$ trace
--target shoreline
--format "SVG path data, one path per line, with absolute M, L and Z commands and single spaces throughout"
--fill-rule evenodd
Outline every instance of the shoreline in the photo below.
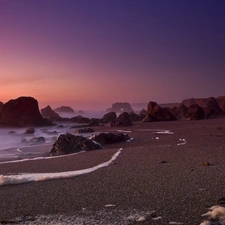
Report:
M 36 216 L 41 215 L 56 215 L 64 215 L 68 218 L 72 215 L 92 215 L 98 217 L 112 213 L 112 220 L 118 221 L 116 216 L 119 212 L 128 218 L 129 211 L 133 216 L 138 210 L 140 216 L 152 211 L 156 211 L 156 215 L 163 218 L 156 220 L 151 219 L 151 224 L 167 224 L 174 222 L 191 225 L 200 224 L 203 219 L 200 215 L 206 212 L 208 207 L 217 204 L 218 199 L 225 196 L 224 186 L 225 182 L 224 176 L 225 166 L 225 145 L 224 141 L 225 133 L 225 119 L 215 119 L 200 121 L 177 121 L 169 122 L 137 123 L 131 127 L 121 128 L 117 130 L 129 129 L 128 135 L 135 140 L 128 143 L 118 143 L 105 146 L 105 149 L 92 151 L 77 155 L 55 158 L 49 160 L 27 161 L 19 163 L 0 164 L 1 174 L 57 172 L 77 170 L 92 167 L 108 160 L 119 148 L 123 148 L 122 153 L 113 163 L 92 173 L 72 178 L 34 182 L 24 184 L 0 186 L 1 212 L 0 220 L 7 220 L 28 215 Z M 175 134 L 156 134 L 150 131 L 158 129 L 171 130 Z M 96 131 L 115 131 L 118 129 L 106 127 L 96 127 Z M 184 139 L 188 142 L 182 145 L 178 145 L 180 139 Z M 209 162 L 209 166 L 203 166 L 203 162 Z M 106 209 L 107 204 L 115 205 Z M 87 211 L 83 211 L 84 207 Z

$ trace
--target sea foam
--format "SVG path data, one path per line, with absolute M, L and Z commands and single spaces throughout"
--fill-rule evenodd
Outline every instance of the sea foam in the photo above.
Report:
M 52 173 L 25 173 L 14 175 L 0 175 L 0 185 L 18 184 L 25 183 L 33 181 L 41 181 L 55 179 L 70 178 L 90 173 L 95 171 L 101 168 L 109 166 L 120 154 L 122 150 L 122 148 L 120 148 L 111 158 L 111 159 L 105 162 L 93 167 L 85 169 L 73 171 L 64 172 Z

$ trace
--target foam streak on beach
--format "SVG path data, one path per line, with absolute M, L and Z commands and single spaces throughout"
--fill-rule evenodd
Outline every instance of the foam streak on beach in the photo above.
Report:
M 25 183 L 33 181 L 41 181 L 55 179 L 70 178 L 90 173 L 95 171 L 101 168 L 108 166 L 118 157 L 122 150 L 122 148 L 121 148 L 113 155 L 109 161 L 105 162 L 91 168 L 84 169 L 75 171 L 62 172 L 54 173 L 33 173 L 29 174 L 27 173 L 15 175 L 7 175 L 9 176 L 0 175 L 0 185 L 14 184 L 18 184 Z

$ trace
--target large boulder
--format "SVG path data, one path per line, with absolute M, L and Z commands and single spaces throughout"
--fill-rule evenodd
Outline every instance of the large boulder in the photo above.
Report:
M 120 114 L 116 120 L 116 125 L 117 127 L 124 126 L 129 126 L 133 125 L 132 121 L 128 112 L 124 112 Z
M 205 116 L 206 119 L 212 118 L 216 118 L 225 116 L 225 112 L 221 109 L 215 98 L 211 97 L 207 99 L 206 104 L 206 108 L 204 108 Z
M 102 148 L 100 144 L 95 141 L 92 140 L 84 137 L 82 136 L 76 136 L 69 133 L 65 133 L 67 134 L 61 134 L 57 139 L 53 145 L 53 146 L 49 154 L 51 156 L 53 156 L 62 155 L 75 153 L 83 150 L 87 150 L 85 151 L 100 149 Z
M 54 119 L 58 120 L 56 119 L 60 117 L 59 114 L 52 110 L 52 109 L 48 104 L 48 106 L 42 109 L 41 108 L 41 113 L 43 117 L 48 118 L 56 118 Z
M 126 112 L 133 112 L 134 110 L 132 109 L 130 104 L 126 102 L 124 103 L 116 102 L 118 103 L 114 103 L 112 106 L 112 108 L 107 109 L 106 112 L 119 112 L 117 113 Z
M 101 133 L 97 135 L 92 135 L 90 138 L 90 139 L 95 141 L 103 145 L 106 144 L 110 144 L 120 142 L 124 142 L 130 140 L 130 138 L 127 134 L 119 133 Z
M 147 116 L 143 119 L 143 122 L 161 121 L 171 121 L 176 120 L 175 116 L 170 112 L 168 108 L 163 108 L 161 107 L 155 102 L 150 101 L 148 104 L 147 112 Z
M 193 120 L 197 120 L 204 119 L 204 111 L 202 107 L 201 107 L 197 104 L 192 104 L 194 105 L 190 105 L 188 109 L 188 112 L 186 116 L 186 119 Z
M 110 113 L 106 113 L 101 120 L 102 123 L 108 123 L 112 121 L 115 121 L 117 117 L 117 116 L 115 112 L 108 112 Z
M 22 126 L 20 127 L 27 126 L 48 126 L 53 125 L 52 122 L 47 119 L 42 117 L 40 113 L 37 100 L 32 97 L 19 97 L 19 98 L 11 100 L 7 102 L 3 105 L 2 110 L 0 114 L 0 122 L 2 125 L 11 126 Z

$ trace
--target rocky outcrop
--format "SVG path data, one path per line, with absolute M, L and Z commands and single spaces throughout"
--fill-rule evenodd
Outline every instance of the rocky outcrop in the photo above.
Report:
M 108 112 L 110 113 L 106 113 L 101 120 L 102 123 L 108 123 L 116 120 L 117 116 L 115 112 Z
M 90 127 L 91 125 L 91 127 L 94 126 L 99 126 L 101 121 L 101 119 L 92 118 L 88 124 L 86 125 Z
M 178 119 L 186 119 L 186 116 L 188 112 L 188 106 L 187 108 L 184 104 L 180 104 L 180 105 L 179 107 L 175 107 L 172 109 L 174 116 Z
M 70 120 L 75 123 L 87 123 L 91 122 L 91 119 L 84 117 L 83 118 L 80 114 L 79 116 L 72 117 Z
M 54 156 L 61 155 L 69 154 L 77 152 L 84 150 L 88 151 L 91 150 L 101 149 L 102 148 L 100 144 L 90 139 L 80 136 L 76 136 L 69 133 L 65 133 L 67 134 L 61 134 L 57 139 L 53 145 L 53 146 L 49 154 L 50 156 Z
M 176 120 L 175 116 L 166 108 L 163 108 L 159 106 L 156 102 L 151 102 L 153 101 L 149 102 L 147 110 L 147 115 L 143 120 L 143 122 L 147 122 L 160 121 L 171 121 Z
M 97 135 L 92 135 L 90 138 L 90 139 L 95 141 L 103 145 L 106 144 L 110 144 L 114 143 L 127 141 L 131 139 L 130 138 L 127 134 L 117 133 L 101 133 Z
M 121 113 L 116 119 L 117 120 L 110 121 L 110 122 L 106 124 L 106 126 L 113 127 L 124 127 L 133 125 L 133 123 L 129 115 L 129 113 L 125 112 Z
M 37 100 L 31 97 L 20 97 L 16 99 L 8 101 L 8 102 L 3 105 L 2 110 L 0 114 L 0 124 L 7 126 L 22 126 L 20 127 L 27 126 L 46 126 L 53 125 L 52 122 L 45 118 L 43 118 L 39 111 L 38 104 Z
M 126 103 L 122 103 L 119 102 L 115 103 L 112 105 L 112 108 L 107 109 L 106 112 L 119 112 L 117 113 L 126 112 L 133 112 L 134 110 L 132 109 L 130 104 L 125 102 Z
M 117 127 L 124 126 L 132 126 L 133 124 L 128 112 L 124 112 L 120 114 L 116 120 L 116 125 Z
M 133 112 L 134 113 L 129 113 L 129 116 L 132 122 L 141 121 L 143 120 L 141 119 L 145 118 L 141 116 Z
M 206 104 L 206 108 L 204 108 L 205 118 L 207 119 L 211 118 L 215 118 L 224 117 L 225 116 L 225 112 L 220 108 L 216 100 L 214 99 L 216 98 L 211 97 L 207 99 Z
M 48 118 L 54 119 L 53 118 L 56 120 L 60 117 L 59 114 L 58 114 L 54 111 L 52 109 L 49 105 L 48 106 L 42 109 L 41 108 L 41 113 L 43 117 Z
M 194 104 L 190 106 L 189 105 L 187 116 L 186 114 L 186 119 L 193 120 L 197 120 L 204 119 L 204 111 L 202 107 L 201 108 L 198 104 Z
M 74 114 L 75 112 L 71 107 L 67 106 L 63 106 L 59 107 L 53 110 L 56 111 L 54 112 L 61 114 L 59 113 L 63 113 Z
M 139 114 L 138 115 L 146 117 L 144 116 L 147 116 L 147 110 L 143 109 L 139 112 Z
M 75 131 L 76 134 L 83 133 L 93 133 L 94 131 L 94 129 L 90 128 L 82 128 Z

